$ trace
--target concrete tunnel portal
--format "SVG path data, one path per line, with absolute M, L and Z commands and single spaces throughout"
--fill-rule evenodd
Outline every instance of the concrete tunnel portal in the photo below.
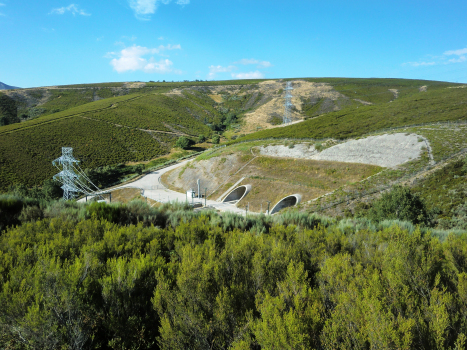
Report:
M 274 214 L 278 212 L 282 209 L 289 207 L 293 207 L 301 202 L 302 196 L 299 194 L 294 194 L 283 198 L 273 207 L 270 213 L 270 215 Z
M 237 202 L 244 198 L 251 190 L 251 185 L 243 185 L 238 187 L 233 190 L 224 198 L 223 203 L 236 201 Z

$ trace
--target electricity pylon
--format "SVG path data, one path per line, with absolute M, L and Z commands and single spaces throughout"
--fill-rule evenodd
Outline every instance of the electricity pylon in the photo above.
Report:
M 73 157 L 73 149 L 70 147 L 62 147 L 62 156 L 52 161 L 52 165 L 53 165 L 62 171 L 52 177 L 62 183 L 63 195 L 63 199 L 67 200 L 75 198 L 79 192 L 88 195 L 93 195 L 94 190 L 90 189 L 89 185 L 93 186 L 98 190 L 100 189 L 92 183 L 78 165 L 79 161 Z
M 291 102 L 291 98 L 292 98 L 291 92 L 293 89 L 291 83 L 292 85 L 291 81 L 286 83 L 285 94 L 285 104 L 284 102 L 285 110 L 283 120 L 283 124 L 286 124 L 291 122 L 291 114 L 290 110 L 293 105 Z

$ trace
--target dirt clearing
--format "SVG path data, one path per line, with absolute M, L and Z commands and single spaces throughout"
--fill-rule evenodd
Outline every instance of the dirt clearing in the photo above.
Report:
M 372 136 L 362 139 L 348 141 L 331 147 L 318 152 L 314 146 L 309 144 L 297 144 L 292 148 L 280 145 L 263 147 L 259 148 L 260 154 L 276 157 L 285 157 L 309 159 L 356 163 L 377 165 L 383 167 L 395 167 L 408 161 L 419 157 L 426 144 L 426 140 L 420 136 L 415 134 L 409 134 L 397 133 L 395 134 L 389 134 Z

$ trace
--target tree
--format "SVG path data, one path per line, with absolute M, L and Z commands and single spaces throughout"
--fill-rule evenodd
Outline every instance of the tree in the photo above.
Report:
M 6 125 L 19 122 L 20 121 L 17 115 L 17 109 L 16 102 L 11 98 L 6 95 L 2 94 L 0 94 L 0 126 L 2 125 Z
M 183 136 L 179 137 L 179 138 L 176 143 L 176 147 L 178 147 L 182 149 L 186 149 L 189 148 L 190 144 L 191 144 L 191 140 Z
M 212 139 L 212 143 L 217 144 L 219 144 L 220 140 L 220 136 L 216 134 L 214 135 L 213 135 Z
M 384 194 L 380 199 L 373 203 L 372 207 L 369 212 L 369 218 L 376 221 L 379 221 L 387 219 L 395 219 L 412 222 L 414 224 L 429 224 L 429 215 L 425 205 L 421 198 L 411 192 L 410 188 L 399 186 L 395 186 L 392 190 Z
M 200 134 L 198 137 L 198 143 L 202 143 L 206 141 L 206 137 L 204 135 Z
M 46 199 L 58 199 L 62 197 L 63 195 L 63 191 L 61 188 L 60 183 L 54 180 L 50 179 L 43 181 L 42 190 L 43 194 Z

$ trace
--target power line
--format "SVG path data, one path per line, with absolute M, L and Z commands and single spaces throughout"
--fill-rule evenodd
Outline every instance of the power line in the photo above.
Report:
M 51 162 L 60 172 L 52 178 L 61 182 L 63 191 L 63 198 L 67 200 L 75 198 L 80 193 L 87 195 L 91 195 L 96 194 L 93 192 L 100 191 L 98 187 L 92 183 L 90 179 L 86 175 L 79 166 L 79 161 L 73 157 L 73 148 L 69 147 L 62 147 L 62 156 Z M 88 184 L 92 185 L 96 190 L 93 190 Z
M 287 124 L 291 122 L 290 111 L 290 110 L 293 105 L 291 101 L 292 96 L 291 92 L 293 89 L 291 85 L 290 81 L 286 83 L 285 94 L 285 102 L 284 107 L 285 105 L 285 110 L 283 120 L 283 124 Z

